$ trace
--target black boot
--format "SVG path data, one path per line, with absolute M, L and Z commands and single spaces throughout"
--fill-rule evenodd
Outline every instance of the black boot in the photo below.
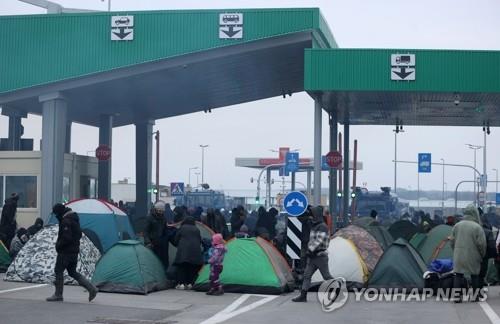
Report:
M 295 298 L 292 299 L 293 302 L 307 302 L 307 291 L 301 290 L 300 295 Z
M 84 276 L 80 275 L 75 278 L 79 284 L 80 285 L 82 286 L 88 291 L 89 295 L 88 299 L 90 303 L 96 296 L 98 291 L 98 290 L 92 283 L 87 280 Z
M 62 278 L 58 279 L 57 277 L 54 283 L 55 285 L 55 293 L 51 296 L 45 299 L 49 302 L 63 301 L 63 291 L 64 279 Z

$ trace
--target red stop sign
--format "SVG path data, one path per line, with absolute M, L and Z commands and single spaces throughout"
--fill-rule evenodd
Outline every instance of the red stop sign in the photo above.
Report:
M 101 144 L 101 145 L 98 146 L 95 152 L 96 158 L 100 161 L 106 161 L 110 159 L 111 155 L 111 149 L 109 146 Z
M 337 168 L 341 166 L 342 162 L 342 156 L 340 152 L 336 151 L 330 151 L 326 156 L 326 161 L 329 166 L 333 168 Z

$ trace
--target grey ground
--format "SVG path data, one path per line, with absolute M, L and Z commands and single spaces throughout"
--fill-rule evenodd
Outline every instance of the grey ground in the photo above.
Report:
M 209 297 L 200 292 L 170 290 L 153 293 L 147 296 L 100 293 L 92 303 L 87 302 L 87 295 L 83 288 L 75 286 L 65 286 L 64 303 L 46 303 L 45 298 L 53 293 L 53 287 L 47 286 L 12 292 L 5 292 L 5 290 L 29 286 L 33 284 L 5 282 L 2 275 L 0 279 L 0 324 L 32 324 L 71 324 L 76 323 L 122 324 L 137 323 L 143 324 L 160 323 L 199 323 L 212 317 L 241 297 L 241 294 L 226 294 L 220 297 Z M 297 304 L 290 301 L 296 294 L 283 295 L 263 305 L 225 321 L 224 323 L 299 323 L 303 324 L 314 323 L 409 323 L 442 323 L 493 324 L 477 303 L 454 304 L 447 302 L 426 301 L 422 303 L 352 302 L 352 297 L 344 307 L 331 313 L 323 313 L 314 293 L 310 293 L 308 304 Z M 498 316 L 500 316 L 500 287 L 490 287 L 488 303 Z M 252 296 L 236 310 L 263 299 L 259 296 Z

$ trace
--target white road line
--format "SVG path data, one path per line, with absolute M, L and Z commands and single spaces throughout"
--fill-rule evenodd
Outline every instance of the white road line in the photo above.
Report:
M 238 315 L 245 313 L 273 300 L 279 296 L 260 295 L 246 294 L 243 295 L 223 310 L 212 317 L 199 324 L 214 324 L 223 322 Z M 243 307 L 235 311 L 235 309 L 245 302 L 251 296 L 263 297 L 258 301 Z
M 36 288 L 47 286 L 49 285 L 47 284 L 37 284 L 39 285 L 34 285 L 25 287 L 15 288 L 6 290 L 2 290 L 1 289 L 0 294 L 12 292 L 24 290 Z
M 493 310 L 490 305 L 486 302 L 479 302 L 479 304 L 490 320 L 492 324 L 500 324 L 500 318 Z

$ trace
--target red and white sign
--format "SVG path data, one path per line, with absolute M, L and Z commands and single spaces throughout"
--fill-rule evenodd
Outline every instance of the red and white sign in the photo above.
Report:
M 340 152 L 336 151 L 330 151 L 326 156 L 326 163 L 332 168 L 338 168 L 341 166 L 342 162 L 342 156 Z
M 279 157 L 277 158 L 259 158 L 258 161 L 258 165 L 263 167 L 274 164 L 280 164 L 285 163 L 286 155 L 290 150 L 290 148 L 286 147 L 280 147 L 279 150 Z M 301 158 L 300 157 L 299 162 L 301 165 L 311 163 L 313 159 L 307 158 Z
M 95 152 L 96 158 L 100 161 L 108 161 L 111 157 L 111 149 L 109 146 L 102 144 L 100 145 L 99 145 Z

